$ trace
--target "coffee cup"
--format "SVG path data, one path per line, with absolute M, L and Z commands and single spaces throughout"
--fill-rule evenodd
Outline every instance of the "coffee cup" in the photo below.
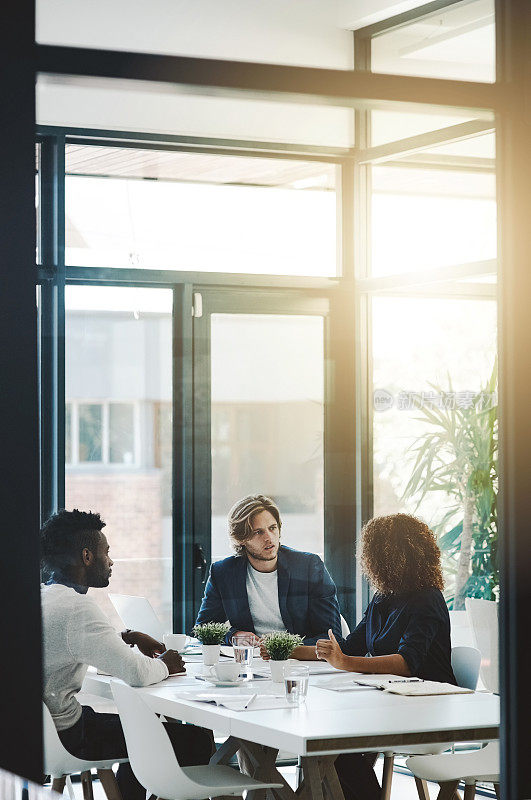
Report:
M 219 681 L 235 681 L 239 678 L 240 669 L 239 664 L 232 662 L 219 662 L 212 667 L 212 673 Z
M 186 634 L 178 634 L 171 633 L 163 635 L 163 642 L 167 650 L 174 650 L 178 652 L 182 652 L 186 646 L 189 638 Z

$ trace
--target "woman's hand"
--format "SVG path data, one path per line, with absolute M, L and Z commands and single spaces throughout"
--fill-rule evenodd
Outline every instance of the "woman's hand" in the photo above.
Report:
M 333 633 L 332 629 L 329 629 L 328 633 L 329 637 L 329 640 L 321 639 L 317 641 L 315 648 L 318 659 L 325 660 L 332 666 L 339 669 L 344 668 L 345 659 L 346 657 L 343 653 Z

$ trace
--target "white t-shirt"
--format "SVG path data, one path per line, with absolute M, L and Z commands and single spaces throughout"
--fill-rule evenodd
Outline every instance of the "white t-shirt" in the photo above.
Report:
M 134 686 L 144 686 L 158 682 L 168 677 L 168 669 L 163 660 L 150 658 L 131 649 L 111 625 L 93 598 L 60 584 L 44 585 L 41 590 L 42 604 L 44 663 L 44 677 L 43 698 L 51 713 L 58 730 L 64 730 L 75 724 L 81 715 L 81 707 L 76 697 L 81 688 L 89 664 Z
M 255 632 L 259 637 L 271 632 L 282 631 L 286 629 L 280 612 L 278 596 L 278 575 L 277 570 L 267 573 L 256 570 L 248 562 L 246 582 L 247 596 Z

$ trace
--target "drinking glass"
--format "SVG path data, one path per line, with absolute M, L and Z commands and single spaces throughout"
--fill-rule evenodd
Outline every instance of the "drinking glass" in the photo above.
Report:
M 306 666 L 297 666 L 293 667 L 286 667 L 284 674 L 284 681 L 286 700 L 290 705 L 297 706 L 303 704 L 306 700 L 309 678 L 309 668 Z
M 234 653 L 235 662 L 240 666 L 240 674 L 247 674 L 250 670 L 252 663 L 254 651 L 254 647 L 253 643 L 249 637 L 240 635 L 236 635 L 232 637 L 232 642 Z

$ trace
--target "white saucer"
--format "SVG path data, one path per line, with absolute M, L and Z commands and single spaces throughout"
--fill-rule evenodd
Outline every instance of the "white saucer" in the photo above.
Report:
M 244 681 L 240 679 L 233 681 L 228 680 L 226 681 L 219 680 L 215 678 L 210 678 L 205 676 L 205 682 L 209 683 L 219 688 L 233 688 L 238 687 L 244 685 Z

